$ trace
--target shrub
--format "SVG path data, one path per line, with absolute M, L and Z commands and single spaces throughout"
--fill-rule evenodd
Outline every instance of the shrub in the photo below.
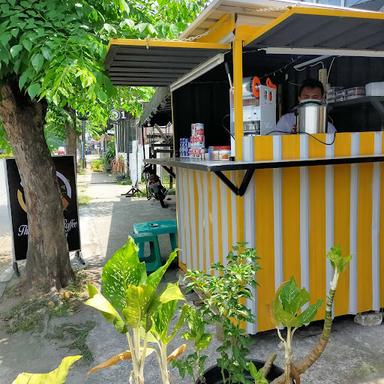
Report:
M 104 170 L 103 161 L 101 159 L 91 160 L 91 168 L 93 172 L 101 172 Z

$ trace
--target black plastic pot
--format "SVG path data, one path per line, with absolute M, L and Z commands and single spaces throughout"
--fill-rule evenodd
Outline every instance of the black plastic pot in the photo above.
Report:
M 216 365 L 207 369 L 204 373 L 205 382 L 200 379 L 196 380 L 196 384 L 223 384 L 223 380 L 221 370 L 217 365 Z M 279 367 L 273 364 L 266 378 L 270 382 L 272 381 L 284 373 L 284 370 Z M 263 368 L 265 362 L 258 360 L 252 360 L 257 369 Z M 246 372 L 245 377 L 250 380 L 253 378 Z

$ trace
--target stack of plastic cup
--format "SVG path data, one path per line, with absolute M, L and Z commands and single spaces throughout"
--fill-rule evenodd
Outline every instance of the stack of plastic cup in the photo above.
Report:
M 189 157 L 189 149 L 190 143 L 189 138 L 180 138 L 180 145 L 179 149 L 180 157 Z
M 190 156 L 194 158 L 204 158 L 205 152 L 205 141 L 204 128 L 204 124 L 200 123 L 194 123 L 192 124 L 191 125 L 191 135 Z

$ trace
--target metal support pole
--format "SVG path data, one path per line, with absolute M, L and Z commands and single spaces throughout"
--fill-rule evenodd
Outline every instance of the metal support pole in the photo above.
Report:
M 126 177 L 128 178 L 130 177 L 130 173 L 129 168 L 130 167 L 129 160 L 129 148 L 131 123 L 132 120 L 130 118 L 129 120 L 125 120 L 125 133 L 126 157 Z
M 235 34 L 235 38 L 233 42 L 233 66 L 234 88 L 234 119 L 235 141 L 235 157 L 237 161 L 242 160 L 243 154 L 243 150 L 242 146 L 243 140 L 243 109 L 242 92 L 243 70 L 242 50 L 243 40 Z

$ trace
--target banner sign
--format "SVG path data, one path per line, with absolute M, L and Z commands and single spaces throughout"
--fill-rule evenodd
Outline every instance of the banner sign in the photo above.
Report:
M 80 250 L 80 238 L 75 175 L 74 160 L 74 156 L 59 156 L 53 158 L 62 199 L 64 218 L 64 224 L 68 245 L 69 251 L 73 251 Z M 6 159 L 6 169 L 8 185 L 9 200 L 9 204 L 11 216 L 14 248 L 14 256 L 16 261 L 26 259 L 28 243 L 28 225 L 24 193 L 16 163 L 14 159 Z

